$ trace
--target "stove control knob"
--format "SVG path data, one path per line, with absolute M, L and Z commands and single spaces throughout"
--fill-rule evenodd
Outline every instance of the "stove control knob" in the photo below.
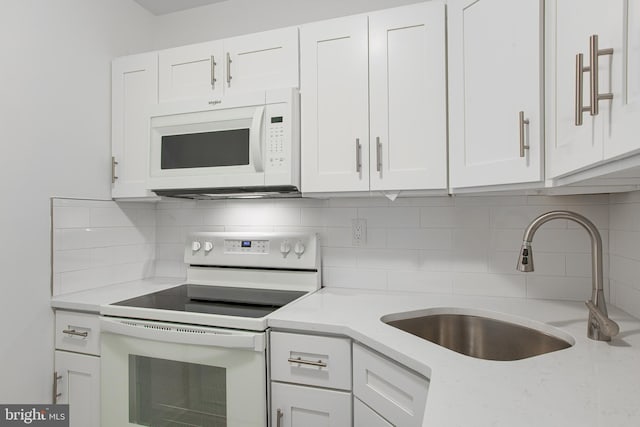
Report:
M 193 241 L 191 245 L 191 248 L 193 252 L 195 252 L 199 251 L 201 247 L 201 243 L 198 241 Z
M 291 250 L 291 246 L 289 242 L 285 240 L 285 241 L 282 242 L 280 246 L 280 251 L 285 259 Z
M 294 247 L 294 251 L 296 255 L 297 255 L 299 259 L 304 252 L 305 250 L 305 247 L 302 241 L 298 241 L 295 245 Z
M 207 240 L 204 244 L 204 249 L 205 253 L 209 253 L 213 248 L 213 243 L 208 241 Z

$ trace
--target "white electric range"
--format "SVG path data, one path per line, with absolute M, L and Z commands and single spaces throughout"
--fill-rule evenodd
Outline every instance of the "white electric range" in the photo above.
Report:
M 187 267 L 186 284 L 101 307 L 102 349 L 102 426 L 187 425 L 265 427 L 267 423 L 266 334 L 268 315 L 279 308 L 318 289 L 320 285 L 320 256 L 317 235 L 305 233 L 248 233 L 196 232 L 188 235 L 184 256 Z

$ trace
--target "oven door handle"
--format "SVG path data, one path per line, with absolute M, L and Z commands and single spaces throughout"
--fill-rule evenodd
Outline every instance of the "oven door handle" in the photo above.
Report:
M 151 322 L 132 319 L 125 319 L 100 317 L 101 332 L 121 335 L 131 337 L 168 343 L 186 344 L 238 349 L 245 349 L 260 352 L 265 351 L 265 332 L 247 332 L 160 322 Z

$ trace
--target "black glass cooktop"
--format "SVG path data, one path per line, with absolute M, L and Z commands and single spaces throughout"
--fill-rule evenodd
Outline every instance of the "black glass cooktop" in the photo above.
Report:
M 260 318 L 270 313 L 305 294 L 307 292 L 295 291 L 270 290 L 213 286 L 188 284 L 184 284 L 176 287 L 114 303 L 113 305 L 176 311 L 202 313 L 255 318 Z

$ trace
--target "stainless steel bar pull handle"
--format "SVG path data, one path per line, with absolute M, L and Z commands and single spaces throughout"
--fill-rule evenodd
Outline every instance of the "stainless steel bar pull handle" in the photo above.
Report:
M 118 165 L 118 162 L 116 161 L 114 156 L 112 156 L 112 163 L 111 167 L 112 177 L 112 184 L 114 184 L 118 178 L 118 176 L 116 176 L 116 165 Z
M 277 410 L 276 417 L 276 427 L 281 427 L 281 423 L 283 416 L 284 415 L 282 410 L 278 408 Z
M 525 157 L 525 150 L 529 150 L 530 146 L 525 143 L 526 134 L 525 133 L 525 125 L 529 126 L 530 121 L 524 117 L 524 111 L 519 111 L 519 131 L 520 153 L 520 157 Z
M 576 55 L 576 66 L 575 73 L 576 71 L 575 102 L 575 125 L 580 127 L 583 123 L 583 113 L 590 110 L 589 106 L 585 107 L 583 104 L 583 76 L 584 72 L 590 72 L 590 68 L 583 65 L 584 59 L 582 53 Z
M 77 336 L 85 338 L 88 336 L 88 332 L 86 331 L 83 332 L 79 332 L 74 329 L 66 329 L 62 331 L 65 335 L 66 334 L 74 336 Z
M 217 80 L 215 76 L 215 68 L 217 64 L 213 55 L 211 55 L 210 60 L 210 68 L 211 72 L 210 81 L 212 89 L 215 89 L 215 84 Z
M 58 381 L 62 379 L 62 375 L 57 375 L 59 374 L 56 370 L 53 374 L 53 404 L 56 404 L 59 397 L 61 397 L 62 393 L 58 392 Z
M 297 357 L 299 358 L 288 358 L 288 362 L 291 363 L 295 363 L 305 365 L 313 366 L 323 368 L 323 367 L 327 367 L 327 363 L 323 362 L 321 361 L 323 360 L 314 361 L 302 359 L 303 358 Z
M 376 167 L 377 172 L 381 172 L 382 170 L 382 145 L 380 141 L 380 137 L 376 137 L 376 154 L 377 158 Z
M 359 138 L 356 138 L 356 172 L 360 173 L 362 169 L 362 149 Z
M 592 35 L 589 40 L 590 50 L 589 48 L 590 58 L 590 106 L 590 113 L 593 117 L 599 113 L 599 100 L 610 100 L 614 98 L 612 93 L 599 94 L 599 57 L 606 55 L 613 55 L 613 49 L 611 48 L 598 50 L 598 35 Z
M 227 52 L 226 55 L 227 74 L 226 79 L 228 86 L 229 88 L 231 84 L 232 75 L 231 77 L 231 63 L 232 61 L 229 52 Z

